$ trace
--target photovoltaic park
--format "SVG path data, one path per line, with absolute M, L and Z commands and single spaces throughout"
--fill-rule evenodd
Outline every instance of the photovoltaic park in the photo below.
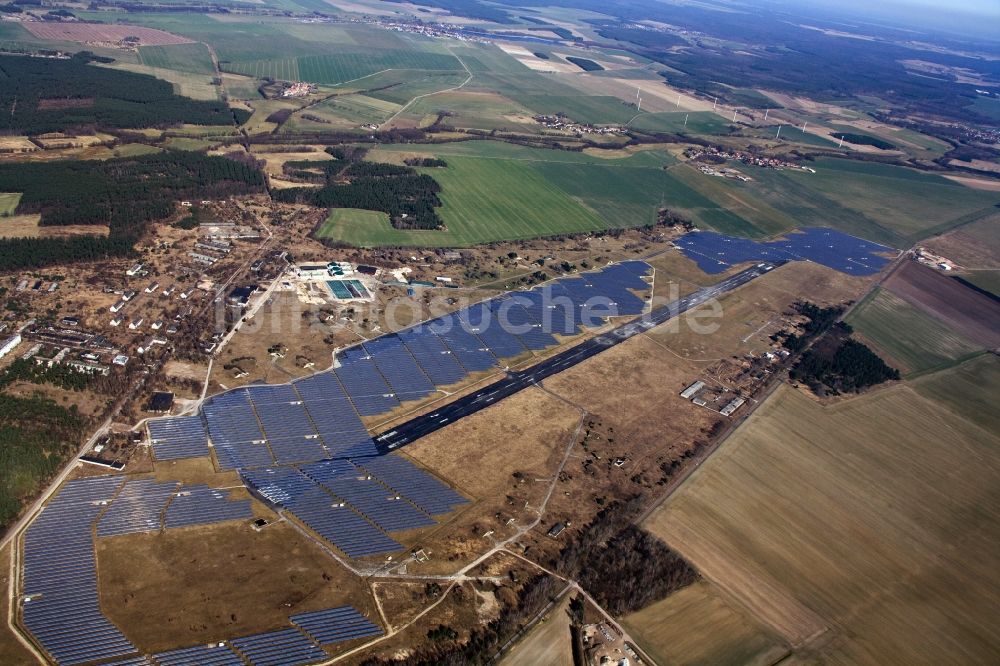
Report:
M 295 520 L 347 558 L 383 557 L 403 551 L 407 533 L 431 527 L 470 501 L 464 495 L 397 452 L 381 455 L 363 420 L 383 416 L 479 373 L 493 373 L 559 344 L 560 338 L 602 325 L 609 316 L 636 316 L 646 308 L 651 268 L 635 260 L 484 301 L 393 334 L 385 335 L 337 352 L 333 369 L 285 384 L 249 386 L 219 394 L 205 401 L 198 415 L 150 419 L 147 430 L 156 461 L 180 461 L 211 456 L 218 471 L 236 471 L 248 491 L 276 511 Z M 25 627 L 51 658 L 59 664 L 82 664 L 115 657 L 136 665 L 225 664 L 294 665 L 323 660 L 325 645 L 382 634 L 382 629 L 349 605 L 289 616 L 287 626 L 245 637 L 219 636 L 219 642 L 144 655 L 100 610 L 95 549 L 96 540 L 253 519 L 252 500 L 233 498 L 230 490 L 132 475 L 68 480 L 28 529 L 24 542 L 22 607 Z

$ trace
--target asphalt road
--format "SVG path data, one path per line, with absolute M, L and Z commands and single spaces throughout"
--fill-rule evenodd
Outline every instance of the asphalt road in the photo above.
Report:
M 587 340 L 524 370 L 508 372 L 504 378 L 460 398 L 427 414 L 418 416 L 374 438 L 379 452 L 383 454 L 402 447 L 514 394 L 589 358 L 745 284 L 778 266 L 783 262 L 764 262 L 647 313 L 606 333 Z

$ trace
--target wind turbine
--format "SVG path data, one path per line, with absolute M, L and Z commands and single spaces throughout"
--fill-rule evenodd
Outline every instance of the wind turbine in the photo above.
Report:
M 782 127 L 780 124 L 777 130 L 775 140 L 779 139 L 780 135 L 780 130 L 781 132 Z
M 713 98 L 713 111 L 716 110 L 717 104 L 717 97 Z
M 688 121 L 689 115 L 690 114 L 686 114 L 684 123 L 684 127 L 686 127 Z
M 737 114 L 737 109 L 734 108 L 733 120 L 731 121 L 734 123 L 736 122 Z
M 677 97 L 676 107 L 679 108 L 680 103 L 681 99 L 681 94 L 679 93 Z
M 768 117 L 769 111 L 769 109 L 768 108 L 765 112 L 764 121 L 766 122 Z
M 802 132 L 805 133 L 807 125 L 807 122 L 804 121 L 802 128 Z
M 842 148 L 844 140 L 844 136 L 842 135 L 840 138 L 840 142 L 838 146 L 838 148 Z

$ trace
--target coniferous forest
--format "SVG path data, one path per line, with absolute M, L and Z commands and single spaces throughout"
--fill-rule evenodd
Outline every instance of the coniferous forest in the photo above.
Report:
M 234 121 L 242 123 L 250 116 L 249 112 L 238 109 L 230 110 L 224 101 L 199 101 L 176 95 L 170 83 L 151 76 L 90 65 L 92 55 L 79 53 L 69 59 L 44 59 L 16 56 L 0 57 L 0 131 L 32 135 L 83 127 L 110 128 L 149 128 L 184 123 L 199 125 L 232 125 Z
M 23 193 L 16 213 L 40 213 L 42 225 L 108 225 L 110 236 L 80 236 L 65 238 L 22 238 L 0 240 L 0 271 L 34 268 L 57 263 L 92 260 L 128 254 L 147 223 L 170 216 L 177 200 L 188 198 L 207 199 L 264 191 L 263 175 L 254 167 L 225 157 L 209 156 L 198 153 L 170 151 L 136 157 L 104 160 L 0 164 L 0 191 Z

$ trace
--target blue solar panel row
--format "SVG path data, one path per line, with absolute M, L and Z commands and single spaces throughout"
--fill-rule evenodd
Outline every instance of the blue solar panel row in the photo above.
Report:
M 386 335 L 363 343 L 364 347 L 374 360 L 378 369 L 400 401 L 420 399 L 434 392 L 435 388 L 397 335 Z
M 188 416 L 186 417 L 174 417 L 151 420 L 148 425 L 155 458 L 159 460 L 170 460 L 195 457 L 202 457 L 208 455 L 207 440 L 207 435 L 204 424 L 199 416 Z
M 307 378 L 294 381 L 293 385 L 301 398 L 303 405 L 328 452 L 328 457 L 334 457 L 356 455 L 375 455 L 376 448 L 369 434 L 349 400 L 337 376 L 331 372 L 322 372 Z
M 183 486 L 167 507 L 165 518 L 166 528 L 176 528 L 234 520 L 248 519 L 252 517 L 251 500 L 247 499 L 229 500 L 229 490 L 211 488 L 204 485 Z
M 406 530 L 430 526 L 435 524 L 434 520 L 416 508 L 404 498 L 349 462 L 337 460 L 338 461 L 323 461 L 302 467 L 302 471 L 336 497 L 346 502 L 365 517 L 387 532 Z
M 339 366 L 334 371 L 340 380 L 358 412 L 363 416 L 371 416 L 390 411 L 399 406 L 399 402 L 372 358 L 362 346 L 346 349 L 338 355 Z
M 273 386 L 255 386 L 247 390 L 268 441 L 269 446 L 278 463 L 289 463 L 311 461 L 327 457 L 327 453 L 303 405 L 299 395 L 291 385 L 275 385 Z
M 254 666 L 298 666 L 326 659 L 326 654 L 318 645 L 296 629 L 290 628 L 253 635 L 231 641 L 233 647 Z
M 104 662 L 99 666 L 151 666 L 151 663 L 147 657 L 143 656 L 131 658 L 122 660 L 118 660 L 110 662 Z
M 241 474 L 246 484 L 271 503 L 285 508 L 319 535 L 351 557 L 358 557 L 395 552 L 401 549 L 401 545 L 355 511 L 352 507 L 337 499 L 299 471 L 289 468 L 275 468 L 259 470 L 242 470 Z
M 22 612 L 25 627 L 57 664 L 79 664 L 97 660 L 136 654 L 138 649 L 100 612 L 92 528 L 99 514 L 112 499 L 122 482 L 120 477 L 107 476 L 69 481 L 32 522 L 25 533 Z
M 215 644 L 207 646 L 202 645 L 165 652 L 153 655 L 155 662 L 160 666 L 244 666 L 242 659 L 226 645 L 220 646 Z
M 401 331 L 398 336 L 419 364 L 431 381 L 437 386 L 445 386 L 459 381 L 469 374 L 453 354 L 436 335 L 432 333 L 425 327 L 417 327 Z
M 450 512 L 457 506 L 469 502 L 462 495 L 398 454 L 390 454 L 384 456 L 355 460 L 353 462 L 379 479 L 386 485 L 404 496 L 429 515 L 437 515 Z
M 215 396 L 205 403 L 202 409 L 221 469 L 232 469 L 273 464 L 273 459 L 260 428 L 246 389 L 239 389 Z
M 706 273 L 720 273 L 737 264 L 755 261 L 801 260 L 812 261 L 850 275 L 870 275 L 876 273 L 886 266 L 890 259 L 882 254 L 896 254 L 894 249 L 827 228 L 804 228 L 797 232 L 789 234 L 783 239 L 763 243 L 743 238 L 727 236 L 707 231 L 691 232 L 676 240 L 675 244 Z
M 329 609 L 292 615 L 289 619 L 317 643 L 321 645 L 326 645 L 354 639 L 382 635 L 382 630 L 354 608 L 349 605 Z
M 164 508 L 177 486 L 176 482 L 159 483 L 154 479 L 139 479 L 128 482 L 99 520 L 96 533 L 100 537 L 105 537 L 143 532 L 159 531 L 161 527 L 161 516 Z

